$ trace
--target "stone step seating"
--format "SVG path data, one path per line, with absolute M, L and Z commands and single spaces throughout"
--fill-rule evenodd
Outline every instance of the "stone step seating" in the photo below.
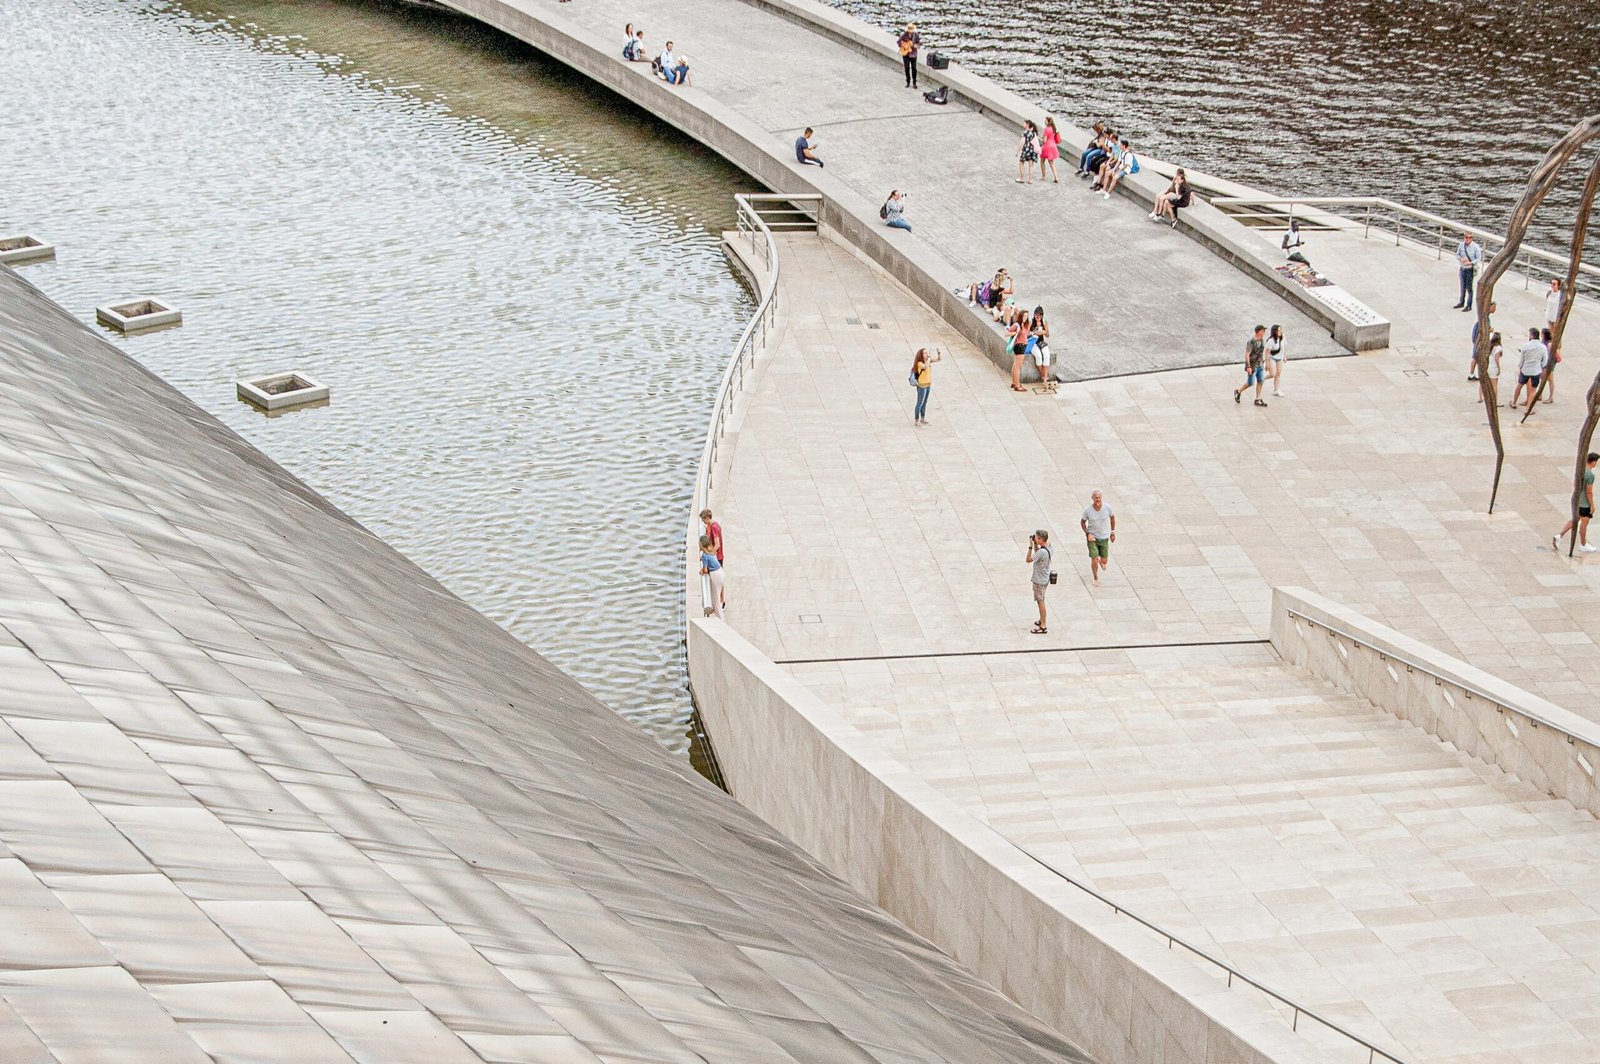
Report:
M 1161 926 L 1370 1039 L 1405 1049 L 1412 1062 L 1562 1060 L 1577 1047 L 1600 1045 L 1600 825 L 1592 818 L 1446 746 L 1396 718 L 1280 661 L 1267 646 L 1095 652 L 888 663 L 887 685 L 863 671 L 824 695 L 952 798 L 1027 850 Z M 892 683 L 902 666 L 912 672 L 939 669 L 964 702 L 932 708 L 916 695 L 918 683 Z M 831 687 L 821 669 L 804 679 Z

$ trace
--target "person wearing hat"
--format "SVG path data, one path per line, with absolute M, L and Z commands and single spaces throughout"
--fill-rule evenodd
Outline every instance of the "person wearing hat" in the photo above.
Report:
M 908 23 L 898 39 L 898 48 L 903 61 L 906 87 L 918 88 L 918 72 L 917 68 L 920 42 L 920 35 L 917 31 L 915 23 Z

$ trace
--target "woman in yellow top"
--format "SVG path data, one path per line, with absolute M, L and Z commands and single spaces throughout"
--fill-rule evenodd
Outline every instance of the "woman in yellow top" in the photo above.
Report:
M 924 347 L 916 352 L 910 375 L 916 390 L 917 395 L 914 413 L 914 425 L 923 425 L 927 423 L 926 408 L 931 388 L 931 363 L 942 360 L 942 352 L 937 353 L 930 359 Z

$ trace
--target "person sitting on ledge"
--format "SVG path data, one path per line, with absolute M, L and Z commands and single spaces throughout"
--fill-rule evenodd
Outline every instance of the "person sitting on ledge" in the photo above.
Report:
M 624 59 L 631 62 L 645 62 L 648 58 L 645 48 L 644 31 L 640 30 L 633 32 L 630 24 L 628 28 L 629 33 L 623 52 Z
M 802 165 L 816 165 L 820 167 L 825 167 L 824 162 L 816 155 L 812 138 L 814 130 L 810 127 L 806 127 L 801 136 L 796 139 L 794 146 L 796 161 Z
M 1119 143 L 1120 150 L 1114 164 L 1108 163 L 1100 183 L 1100 194 L 1109 201 L 1117 184 L 1124 175 L 1137 174 L 1141 171 L 1140 162 L 1126 139 L 1122 139 Z
M 1088 166 L 1089 157 L 1099 143 L 1099 139 L 1104 132 L 1104 124 L 1097 120 L 1093 124 L 1089 141 L 1080 157 L 1076 172 L 1079 177 L 1084 177 L 1089 173 Z
M 668 41 L 652 67 L 660 76 L 670 84 L 679 85 L 687 85 L 689 77 L 689 69 L 687 57 L 676 55 L 673 51 L 674 42 Z
M 1177 168 L 1171 188 L 1157 197 L 1154 211 L 1148 216 L 1152 220 L 1170 220 L 1172 228 L 1177 226 L 1177 211 L 1188 206 L 1191 201 L 1191 191 L 1184 168 Z
M 897 189 L 891 191 L 880 212 L 887 226 L 910 232 L 912 228 L 908 220 L 904 217 L 905 199 L 905 193 Z
M 1115 135 L 1113 131 L 1105 131 L 1093 140 L 1081 159 L 1078 175 L 1081 179 L 1095 177 L 1100 168 L 1110 156 L 1110 144 Z

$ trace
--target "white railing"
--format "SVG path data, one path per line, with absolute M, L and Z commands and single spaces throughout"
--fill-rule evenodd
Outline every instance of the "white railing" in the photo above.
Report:
M 1313 197 L 1265 198 L 1234 196 L 1214 196 L 1208 202 L 1240 220 L 1284 224 L 1293 218 L 1326 223 L 1329 215 L 1351 227 L 1361 226 L 1364 237 L 1370 237 L 1373 229 L 1393 236 L 1398 246 L 1404 239 L 1424 248 L 1432 248 L 1440 260 L 1447 249 L 1452 252 L 1462 233 L 1470 233 L 1483 247 L 1485 262 L 1505 246 L 1506 237 L 1380 197 Z M 1524 275 L 1526 287 L 1558 277 L 1565 281 L 1568 270 L 1569 257 L 1523 244 L 1518 250 L 1512 268 Z M 1600 298 L 1600 268 L 1583 262 L 1576 287 L 1578 293 Z
M 751 194 L 735 196 L 737 229 L 741 240 L 748 240 L 752 260 L 757 259 L 765 266 L 765 277 L 757 280 L 759 304 L 735 345 L 734 353 L 715 394 L 706 439 L 702 449 L 692 495 L 686 539 L 691 559 L 698 557 L 699 513 L 710 505 L 720 444 L 726 430 L 736 398 L 741 394 L 761 352 L 765 349 L 777 316 L 778 284 L 778 260 L 773 231 L 816 231 L 821 195 L 798 195 Z M 709 603 L 708 581 L 701 579 L 700 608 Z M 689 573 L 697 573 L 698 564 L 688 566 Z

